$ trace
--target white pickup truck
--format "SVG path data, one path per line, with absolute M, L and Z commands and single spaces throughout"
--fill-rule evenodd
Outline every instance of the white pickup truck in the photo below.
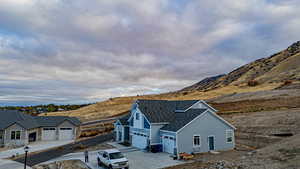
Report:
M 125 169 L 129 169 L 129 164 L 128 160 L 119 150 L 115 149 L 110 149 L 106 150 L 102 150 L 98 152 L 97 157 L 98 164 L 99 166 L 103 166 L 103 165 L 109 168 L 110 169 L 119 169 L 123 168 Z

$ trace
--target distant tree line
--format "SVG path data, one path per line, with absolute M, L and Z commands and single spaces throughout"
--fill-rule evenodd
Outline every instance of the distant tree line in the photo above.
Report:
M 25 113 L 33 115 L 36 115 L 40 113 L 54 112 L 61 111 L 66 111 L 79 109 L 79 108 L 90 105 L 91 104 L 69 105 L 63 105 L 47 104 L 49 105 L 45 105 L 27 106 L 6 106 L 0 107 L 0 110 L 18 110 Z

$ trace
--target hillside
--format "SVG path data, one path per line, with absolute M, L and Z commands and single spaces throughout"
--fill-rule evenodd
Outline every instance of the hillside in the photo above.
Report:
M 300 40 L 286 49 L 267 58 L 262 58 L 238 68 L 231 72 L 226 75 L 223 75 L 207 78 L 189 87 L 184 88 L 184 89 L 180 91 L 192 91 L 197 90 L 204 91 L 222 87 L 230 85 L 244 85 L 251 81 L 256 81 L 260 84 L 265 83 L 276 83 L 289 80 L 300 80 Z
M 233 71 L 225 75 L 220 75 L 213 77 L 207 78 L 193 85 L 178 91 L 164 94 L 139 96 L 123 97 L 114 98 L 72 111 L 48 113 L 47 115 L 59 115 L 78 116 L 82 121 L 92 120 L 115 116 L 119 115 L 128 111 L 133 101 L 137 99 L 165 99 L 174 100 L 203 99 L 205 100 L 215 98 L 226 95 L 232 95 L 240 93 L 255 92 L 272 90 L 280 87 L 288 85 L 291 83 L 296 84 L 300 82 L 300 41 L 293 44 L 286 49 L 267 58 L 260 59 L 240 67 Z M 273 101 L 269 98 L 267 99 L 256 99 L 256 106 L 263 106 L 263 107 L 256 107 L 256 109 L 264 109 L 265 104 L 266 106 L 271 108 L 274 104 L 285 107 L 286 105 L 277 104 L 282 102 L 282 99 Z M 240 112 L 244 110 L 229 110 L 227 105 L 217 103 L 213 104 L 222 112 Z M 295 97 L 293 95 L 292 99 L 297 103 L 299 102 L 299 96 Z M 291 90 L 286 90 L 286 92 L 296 92 Z M 247 102 L 243 103 L 244 105 L 249 103 Z M 255 96 L 253 96 L 253 100 L 255 100 Z M 249 107 L 246 111 L 250 111 Z M 289 108 L 290 104 L 286 107 Z M 240 103 L 236 103 L 238 106 Z

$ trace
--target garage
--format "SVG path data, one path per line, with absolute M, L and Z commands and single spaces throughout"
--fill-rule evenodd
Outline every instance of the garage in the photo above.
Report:
M 164 152 L 171 153 L 169 154 L 174 154 L 175 144 L 175 138 L 171 136 L 163 136 L 162 140 L 163 148 Z
M 132 146 L 135 147 L 142 149 L 145 149 L 147 147 L 148 143 L 148 136 L 147 136 L 143 134 L 137 133 L 133 133 L 132 138 Z
M 56 140 L 56 128 L 52 128 L 50 127 L 48 128 L 43 128 L 42 131 L 42 140 L 50 141 L 52 140 Z
M 65 127 L 66 128 L 59 128 L 59 140 L 73 140 L 74 136 L 73 132 L 73 128 L 69 128 Z

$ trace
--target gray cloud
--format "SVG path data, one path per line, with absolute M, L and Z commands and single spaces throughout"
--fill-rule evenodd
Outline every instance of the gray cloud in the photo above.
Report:
M 111 97 L 119 96 L 172 91 L 193 83 L 204 77 L 228 72 L 236 67 L 261 57 L 270 55 L 286 47 L 294 41 L 299 40 L 300 12 L 300 2 L 296 0 L 275 1 L 271 0 L 241 0 L 237 1 L 227 0 L 222 1 L 212 0 L 199 1 L 195 0 L 176 1 L 170 0 L 146 0 L 142 2 L 135 0 L 94 1 L 66 0 L 2 0 L 0 8 L 0 104 L 74 103 L 87 102 L 93 102 Z

